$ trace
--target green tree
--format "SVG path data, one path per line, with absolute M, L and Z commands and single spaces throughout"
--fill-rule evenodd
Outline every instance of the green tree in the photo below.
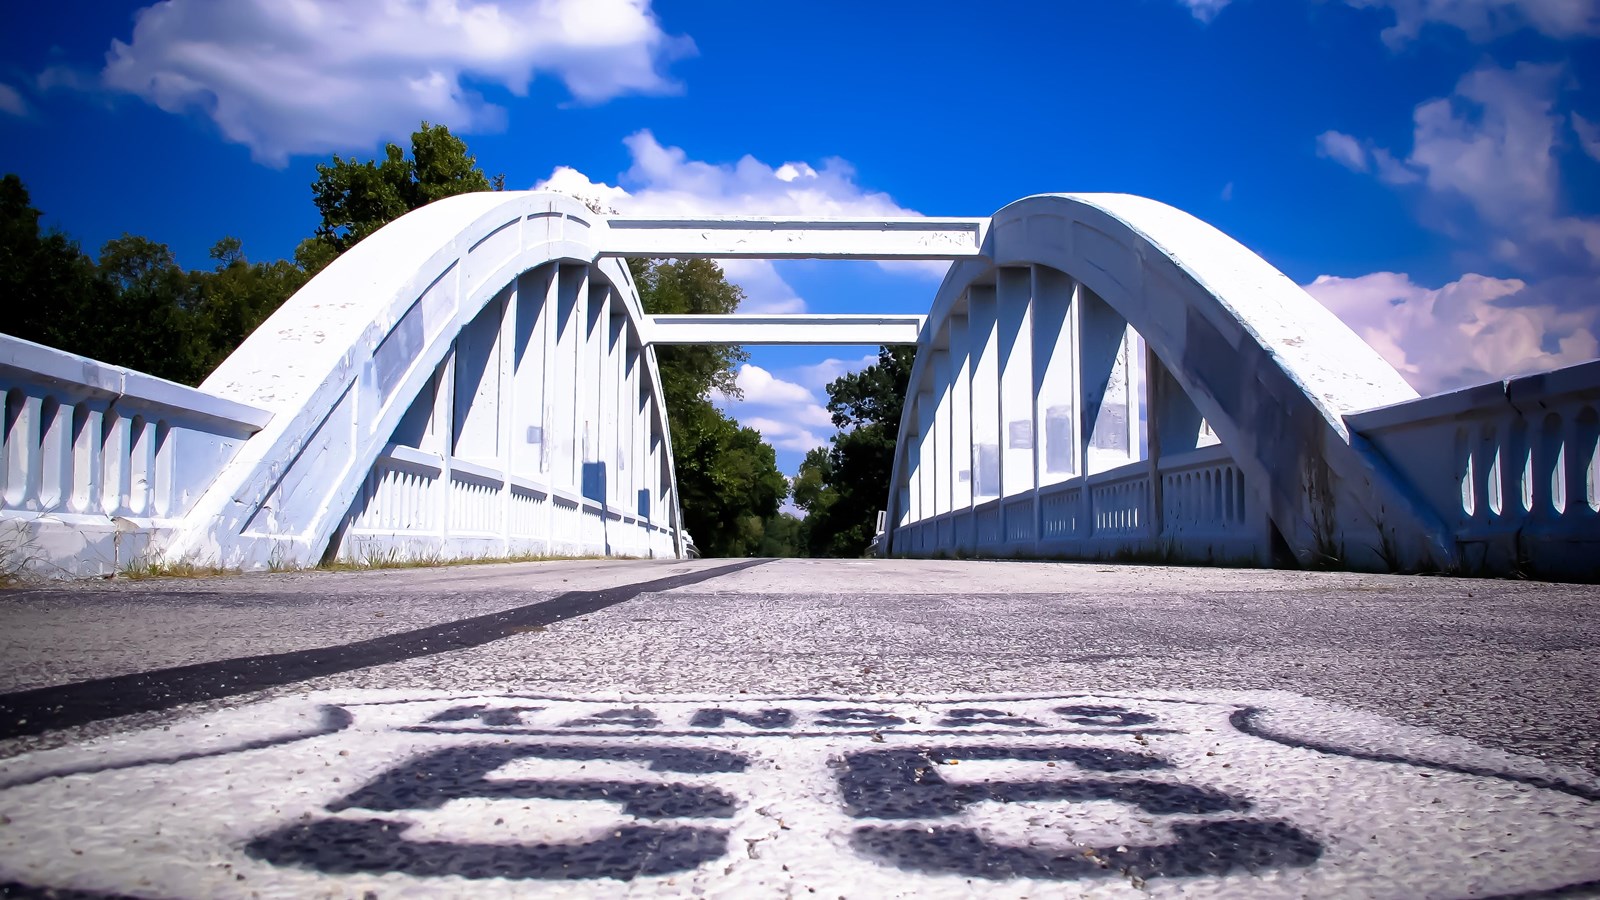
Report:
M 210 255 L 218 263 L 212 272 L 191 272 L 198 295 L 196 318 L 203 327 L 203 344 L 198 365 L 201 377 L 213 370 L 289 297 L 302 287 L 310 276 L 306 269 L 285 260 L 253 264 L 248 261 L 237 238 L 225 237 L 212 248 Z
M 668 411 L 679 496 L 685 525 L 703 556 L 748 556 L 758 551 L 762 538 L 762 521 L 775 516 L 789 486 L 776 464 L 775 453 L 756 430 L 742 426 L 702 398 Z
M 738 365 L 749 358 L 739 346 L 658 346 L 656 353 L 673 446 L 674 463 L 685 524 L 704 556 L 745 556 L 758 552 L 764 543 L 765 523 L 775 517 L 789 486 L 776 465 L 775 453 L 757 431 L 740 425 L 712 404 L 713 393 L 740 396 L 735 380 Z M 710 260 L 673 261 L 632 259 L 628 262 L 646 314 L 723 314 L 735 311 L 743 298 L 742 290 L 727 281 L 720 267 Z
M 322 217 L 313 239 L 326 247 L 297 250 L 297 258 L 324 264 L 335 256 L 400 216 L 442 198 L 463 193 L 491 190 L 503 185 L 503 176 L 491 181 L 478 166 L 465 143 L 442 125 L 423 124 L 411 137 L 411 156 L 394 143 L 386 144 L 383 159 L 363 161 L 333 156 L 330 163 L 317 165 L 318 178 L 312 187 L 314 201 Z
M 628 259 L 629 267 L 646 314 L 725 314 L 735 312 L 745 297 L 741 289 L 727 281 L 721 268 L 714 261 L 701 259 L 684 261 Z M 737 346 L 697 345 L 659 346 L 656 351 L 667 409 L 686 409 L 692 400 L 707 398 L 713 391 L 729 396 L 742 396 L 735 382 L 738 366 L 749 359 L 749 353 Z
M 755 555 L 763 557 L 793 557 L 806 555 L 804 539 L 805 525 L 803 520 L 789 513 L 782 512 L 762 522 L 762 536 Z
M 833 422 L 839 431 L 830 450 L 813 449 L 803 461 L 794 486 L 795 503 L 807 512 L 806 546 L 811 556 L 858 557 L 867 549 L 876 531 L 876 516 L 888 497 L 898 431 L 915 351 L 910 347 L 881 347 L 878 363 L 833 381 L 827 387 Z
M 95 339 L 99 346 L 86 355 L 182 383 L 196 384 L 207 372 L 204 361 L 207 356 L 206 326 L 197 309 L 197 282 L 178 265 L 169 247 L 144 237 L 127 234 L 103 244 L 96 267 L 101 278 L 111 286 L 113 292 L 101 308 Z
M 309 277 L 305 271 L 291 262 L 250 264 L 237 238 L 224 238 L 213 247 L 212 256 L 218 263 L 214 271 L 183 271 L 167 245 L 127 233 L 102 245 L 98 261 L 92 260 L 64 233 L 40 230 L 41 212 L 33 208 L 25 187 L 14 174 L 0 180 L 0 291 L 13 300 L 16 314 L 5 319 L 6 333 L 102 361 L 189 384 L 198 383 Z
M 20 177 L 9 173 L 0 180 L 0 293 L 8 307 L 2 330 L 10 335 L 76 353 L 92 355 L 101 350 L 97 328 L 101 309 L 111 296 L 111 286 L 102 279 L 93 262 L 71 238 L 56 230 L 41 230 L 42 213 L 31 205 L 31 199 Z

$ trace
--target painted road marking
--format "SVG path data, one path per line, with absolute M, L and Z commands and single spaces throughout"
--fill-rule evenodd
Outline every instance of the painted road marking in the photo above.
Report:
M 1600 890 L 1600 784 L 1590 777 L 1284 693 L 959 698 L 559 697 L 341 692 L 259 704 L 83 747 L 36 753 L 0 762 L 0 884 L 142 896 L 507 896 L 578 890 L 585 895 L 870 896 L 1169 896 L 1567 896 L 1576 884 Z

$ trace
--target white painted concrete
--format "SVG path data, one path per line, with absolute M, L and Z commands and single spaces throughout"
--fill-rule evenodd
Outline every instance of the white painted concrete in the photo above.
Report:
M 108 574 L 148 556 L 152 543 L 171 533 L 210 485 L 220 467 L 274 418 L 269 410 L 0 334 L 0 395 L 5 413 L 0 463 L 0 571 L 72 577 Z
M 195 390 L 17 341 L 0 339 L 0 381 L 6 412 L 0 491 L 2 565 L 67 574 L 103 573 L 139 558 L 253 568 L 314 563 L 326 553 L 354 559 L 535 553 L 684 556 L 690 543 L 681 528 L 654 344 L 919 344 L 880 552 L 1143 557 L 1269 563 L 1276 536 L 1302 565 L 1507 572 L 1532 564 L 1551 574 L 1590 578 L 1600 518 L 1600 363 L 1425 400 L 1339 320 L 1269 264 L 1209 225 L 1155 201 L 1123 195 L 1035 195 L 988 219 L 604 218 L 564 195 L 510 191 L 452 197 L 393 222 L 321 272 Z M 645 317 L 622 255 L 665 257 L 936 259 L 953 261 L 928 315 Z
M 1517 572 L 1593 580 L 1600 574 L 1600 382 L 1600 360 L 1559 370 L 1469 388 L 1345 416 L 1350 429 L 1382 455 L 1447 523 L 1451 523 L 1466 572 Z
M 1301 562 L 1372 567 L 1450 568 L 1457 560 L 1456 546 L 1442 520 L 1380 456 L 1350 438 L 1344 415 L 1415 398 L 1415 393 L 1379 355 L 1294 283 L 1226 235 L 1185 213 L 1141 197 L 1098 195 L 1036 195 L 997 212 L 984 250 L 989 262 L 967 261 L 953 266 L 934 303 L 923 346 L 938 351 L 945 321 L 965 315 L 975 339 L 970 356 L 974 506 L 951 514 L 950 538 L 902 493 L 891 492 L 888 520 L 912 531 L 887 543 L 893 552 L 1134 553 L 1205 559 L 1216 547 L 1187 547 L 1183 532 L 1163 530 L 1163 480 L 1169 472 L 1156 460 L 1141 464 L 1140 395 L 1147 379 L 1129 325 L 1146 341 L 1162 378 L 1175 383 L 1226 446 L 1249 494 L 1260 494 L 1268 519 L 1253 519 L 1250 558 L 1266 561 L 1270 519 Z M 937 413 L 914 402 L 925 391 L 938 395 L 930 354 L 923 353 L 916 368 L 893 484 L 914 483 L 920 460 L 914 444 L 924 418 Z M 1078 441 L 1075 460 L 1057 453 L 1055 467 L 1077 472 L 1071 481 L 1049 478 L 1050 454 L 1014 445 L 1011 437 L 1039 432 L 1039 408 L 1023 401 L 1048 395 L 1058 397 L 1056 433 Z M 1070 352 L 1076 360 L 1075 400 L 1066 399 L 1063 373 L 1034 363 L 1021 336 L 1035 318 L 1048 324 L 1032 345 L 1052 354 Z M 1201 491 L 1220 498 L 1230 484 L 1228 471 L 1200 473 Z M 1055 481 L 1047 501 L 1035 485 Z M 1172 403 L 1153 408 L 1166 416 Z
M 795 258 L 949 260 L 982 257 L 988 218 L 887 217 L 883 218 L 812 218 L 710 217 L 674 219 L 611 216 L 601 255 L 661 258 L 747 258 L 784 259 Z
M 926 317 L 918 315 L 832 314 L 731 314 L 727 315 L 646 315 L 645 340 L 650 344 L 865 345 L 908 345 L 917 343 Z

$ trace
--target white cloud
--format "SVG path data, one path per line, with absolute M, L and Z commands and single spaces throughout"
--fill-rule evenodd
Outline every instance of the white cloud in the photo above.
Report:
M 289 155 L 364 147 L 379 139 L 406 136 L 424 119 L 465 131 L 500 128 L 506 113 L 467 86 L 467 80 L 498 85 L 521 97 L 539 74 L 557 77 L 578 102 L 597 103 L 627 93 L 665 93 L 676 89 L 662 71 L 669 61 L 692 52 L 692 41 L 664 33 L 646 0 L 392 0 L 358 4 L 334 0 L 167 0 L 139 11 L 130 41 L 113 41 L 102 76 L 106 87 L 138 95 L 169 112 L 202 111 L 213 119 L 227 139 L 247 145 L 258 160 L 281 165 Z
M 806 312 L 806 303 L 780 275 L 769 260 L 728 259 L 719 261 L 727 277 L 742 288 L 747 298 L 740 305 L 739 312 L 754 314 L 793 314 Z
M 1365 173 L 1369 169 L 1366 151 L 1356 138 L 1338 131 L 1330 130 L 1316 136 L 1317 156 L 1331 159 L 1353 171 Z
M 1483 42 L 1524 29 L 1531 29 L 1549 38 L 1566 39 L 1600 35 L 1600 7 L 1592 0 L 1345 0 L 1349 5 L 1360 8 L 1378 8 L 1392 11 L 1396 22 L 1381 33 L 1382 40 L 1392 48 L 1399 48 L 1418 37 L 1424 27 L 1431 24 L 1452 27 L 1463 31 L 1472 41 Z
M 737 374 L 736 383 L 743 393 L 742 400 L 721 396 L 716 397 L 717 404 L 744 425 L 760 431 L 765 439 L 776 448 L 803 453 L 814 447 L 826 445 L 827 437 L 833 433 L 831 414 L 817 402 L 816 395 L 805 386 L 777 377 L 762 367 L 744 363 Z
M 1552 153 L 1558 120 L 1552 113 L 1555 85 L 1560 73 L 1559 67 L 1521 64 L 1509 70 L 1486 66 L 1467 74 L 1458 82 L 1454 96 L 1425 102 L 1415 109 L 1414 147 L 1407 162 L 1423 173 L 1427 186 L 1436 193 L 1453 193 L 1467 200 L 1487 222 L 1514 223 L 1531 213 L 1545 215 L 1552 211 L 1556 195 L 1556 168 Z
M 25 116 L 28 112 L 27 104 L 20 93 L 15 88 L 0 82 L 0 112 L 18 116 Z
M 1188 8 L 1195 18 L 1203 22 L 1209 22 L 1225 7 L 1230 4 L 1231 0 L 1180 0 L 1178 1 Z
M 1557 91 L 1565 72 L 1559 67 L 1522 64 L 1507 70 L 1488 64 L 1461 77 L 1452 96 L 1426 101 L 1415 108 L 1412 151 L 1402 159 L 1382 148 L 1370 148 L 1370 169 L 1381 182 L 1417 193 L 1424 222 L 1479 249 L 1482 261 L 1508 267 L 1526 278 L 1497 278 L 1472 273 L 1435 290 L 1416 284 L 1406 275 L 1383 271 L 1355 278 L 1320 277 L 1306 289 L 1329 307 L 1403 373 L 1420 391 L 1428 392 L 1582 362 L 1599 355 L 1600 309 L 1591 299 L 1600 294 L 1600 219 L 1566 214 L 1556 155 L 1566 118 L 1556 111 Z M 1581 140 L 1585 122 L 1572 118 Z M 1364 154 L 1368 145 L 1351 140 Z
M 815 448 L 827 446 L 828 442 L 827 438 L 819 435 L 808 428 L 789 422 L 780 421 L 762 417 L 740 418 L 741 424 L 753 428 L 762 434 L 763 438 L 777 449 L 790 451 L 803 454 Z
M 795 368 L 788 373 L 795 382 L 816 392 L 823 392 L 829 383 L 845 375 L 858 372 L 878 362 L 878 353 L 873 352 L 854 359 L 829 358 L 817 364 Z
M 1376 174 L 1380 181 L 1395 186 L 1418 183 L 1421 179 L 1421 175 L 1402 161 L 1398 159 L 1389 151 L 1383 148 L 1372 148 L 1372 159 Z
M 1600 123 L 1592 122 L 1574 111 L 1571 115 L 1572 126 L 1579 140 L 1579 145 L 1586 154 L 1593 159 L 1600 162 Z
M 534 187 L 568 193 L 604 209 L 627 215 L 678 216 L 757 215 L 807 217 L 846 216 L 915 216 L 919 213 L 896 204 L 888 194 L 866 190 L 856 182 L 855 169 L 844 160 L 829 157 L 817 166 L 792 160 L 774 167 L 747 155 L 735 162 L 720 164 L 690 159 L 682 148 L 662 145 L 648 129 L 633 133 L 624 140 L 632 158 L 631 167 L 620 175 L 618 186 L 598 181 L 571 167 L 559 167 Z M 728 277 L 746 291 L 746 299 L 739 311 L 755 313 L 797 313 L 806 311 L 806 304 L 768 260 L 726 260 L 721 262 Z M 885 264 L 886 270 L 941 277 L 948 266 L 943 263 Z
M 1451 96 L 1426 101 L 1415 108 L 1412 150 L 1403 160 L 1382 147 L 1370 150 L 1371 168 L 1386 185 L 1421 187 L 1424 219 L 1445 232 L 1463 238 L 1477 232 L 1493 258 L 1533 274 L 1600 270 L 1600 220 L 1565 214 L 1555 151 L 1562 139 L 1566 118 L 1556 110 L 1557 91 L 1565 73 L 1561 66 L 1523 63 L 1507 70 L 1488 64 L 1462 76 Z M 1365 153 L 1362 144 L 1345 135 L 1325 141 L 1330 131 L 1317 140 L 1330 148 L 1325 156 L 1354 149 Z M 1574 115 L 1572 122 L 1581 140 L 1588 123 Z
M 59 64 L 46 67 L 34 79 L 36 88 L 41 92 L 61 89 L 86 93 L 96 92 L 101 90 L 98 76 L 93 72 L 72 66 Z
M 776 378 L 764 368 L 746 363 L 742 365 L 736 376 L 736 385 L 743 393 L 743 402 L 755 405 L 768 405 L 815 404 L 816 400 L 811 391 L 798 384 Z
M 649 130 L 630 135 L 624 142 L 632 155 L 632 167 L 621 175 L 621 183 L 635 186 L 631 193 L 633 207 L 625 212 L 654 215 L 758 215 L 808 217 L 845 216 L 915 216 L 919 213 L 896 204 L 888 194 L 868 190 L 857 184 L 855 168 L 840 158 L 823 159 L 818 169 L 804 162 L 787 162 L 775 168 L 747 155 L 733 163 L 720 164 L 690 159 L 682 148 L 661 145 Z
M 1532 295 L 1524 281 L 1471 274 L 1435 290 L 1418 285 L 1403 273 L 1378 272 L 1353 279 L 1323 275 L 1304 288 L 1351 327 L 1424 394 L 1579 363 L 1600 355 L 1595 329 L 1600 323 L 1600 308 L 1585 306 L 1567 310 Z

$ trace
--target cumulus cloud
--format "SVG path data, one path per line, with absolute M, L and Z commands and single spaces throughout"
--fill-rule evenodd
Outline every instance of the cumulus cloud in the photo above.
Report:
M 1367 152 L 1356 138 L 1338 131 L 1330 130 L 1316 136 L 1317 156 L 1330 159 L 1353 171 L 1365 173 L 1368 169 Z
M 815 448 L 827 446 L 828 440 L 810 429 L 793 423 L 758 416 L 746 418 L 739 417 L 742 425 L 753 428 L 762 434 L 763 438 L 776 449 L 790 451 L 803 454 Z
M 1417 38 L 1427 25 L 1451 26 L 1465 33 L 1470 40 L 1483 43 L 1522 29 L 1531 29 L 1549 38 L 1568 39 L 1600 35 L 1600 7 L 1592 0 L 1344 0 L 1353 7 L 1386 9 L 1394 15 L 1394 24 L 1382 31 L 1381 38 L 1390 48 L 1400 48 Z
M 1569 308 L 1545 301 L 1522 280 L 1492 278 L 1472 273 L 1435 290 L 1416 284 L 1404 273 L 1379 272 L 1355 278 L 1321 276 L 1304 288 L 1351 327 L 1424 394 L 1574 364 L 1600 356 L 1600 342 L 1595 339 L 1600 310 L 1592 306 Z M 1583 285 L 1592 292 L 1600 284 Z
M 633 161 L 615 185 L 596 180 L 572 167 L 559 167 L 534 187 L 571 194 L 601 209 L 627 215 L 671 217 L 747 215 L 810 217 L 845 216 L 913 216 L 919 213 L 896 204 L 888 194 L 869 190 L 857 183 L 855 169 L 843 159 L 829 158 L 816 165 L 791 160 L 773 167 L 748 155 L 733 163 L 714 163 L 691 159 L 683 148 L 662 145 L 649 130 L 642 130 L 623 140 Z M 806 304 L 768 260 L 726 260 L 721 262 L 728 277 L 744 289 L 747 298 L 739 311 L 757 313 L 804 313 Z M 948 264 L 909 263 L 890 269 L 941 278 Z
M 844 359 L 830 358 L 816 364 L 796 368 L 789 373 L 795 382 L 816 392 L 822 392 L 829 383 L 845 375 L 856 373 L 878 362 L 877 352 L 872 352 L 857 358 Z
M 744 363 L 737 374 L 736 383 L 744 395 L 741 399 L 718 395 L 717 404 L 743 424 L 762 433 L 763 437 L 776 448 L 803 453 L 813 448 L 826 445 L 828 436 L 833 433 L 831 414 L 817 402 L 817 396 L 805 386 L 778 377 L 758 366 Z
M 1231 0 L 1179 0 L 1180 3 L 1188 8 L 1195 18 L 1203 22 L 1209 22 L 1225 7 L 1230 4 Z
M 1552 113 L 1559 66 L 1523 64 L 1511 69 L 1484 66 L 1461 78 L 1452 96 L 1419 104 L 1414 113 L 1414 146 L 1407 163 L 1422 173 L 1427 186 L 1436 193 L 1457 195 L 1468 202 L 1485 221 L 1505 225 L 1532 215 L 1546 216 L 1553 210 L 1557 191 L 1555 160 L 1552 153 L 1558 120 Z
M 785 162 L 775 168 L 748 155 L 733 163 L 714 163 L 691 159 L 683 148 L 662 145 L 649 130 L 641 130 L 623 140 L 633 161 L 618 181 L 628 189 L 595 182 L 581 173 L 565 167 L 558 168 L 539 186 L 563 190 L 570 186 L 593 191 L 596 198 L 626 214 L 666 216 L 727 215 L 761 215 L 807 217 L 846 216 L 914 216 L 920 213 L 900 206 L 886 193 L 867 190 L 857 183 L 855 168 L 843 159 L 827 158 L 816 167 L 804 162 Z
M 821 411 L 811 391 L 798 384 L 777 378 L 764 368 L 747 363 L 742 365 L 736 376 L 736 384 L 743 394 L 742 402 L 762 406 L 779 406 L 810 405 Z M 806 416 L 812 425 L 832 421 L 823 410 L 818 417 Z
M 1581 362 L 1599 355 L 1600 311 L 1593 298 L 1600 295 L 1600 219 L 1572 214 L 1565 207 L 1557 156 L 1568 118 L 1557 110 L 1558 90 L 1566 72 L 1559 66 L 1524 64 L 1507 69 L 1487 64 L 1463 76 L 1450 96 L 1426 101 L 1415 108 L 1411 151 L 1403 157 L 1334 131 L 1318 138 L 1324 155 L 1415 195 L 1424 222 L 1460 240 L 1486 265 L 1506 268 L 1524 277 L 1502 278 L 1470 274 L 1435 290 L 1415 283 L 1403 274 L 1380 272 L 1354 278 L 1320 277 L 1306 289 L 1332 309 L 1422 391 L 1432 391 Z M 1571 123 L 1581 142 L 1587 122 L 1574 114 Z M 1350 166 L 1357 153 L 1363 167 Z
M 1592 122 L 1574 111 L 1571 116 L 1573 129 L 1578 138 L 1581 149 L 1592 159 L 1600 162 L 1600 123 Z
M 495 84 L 521 97 L 540 74 L 558 78 L 578 103 L 595 103 L 628 93 L 664 93 L 677 89 L 663 71 L 669 62 L 694 51 L 690 39 L 665 34 L 646 0 L 392 0 L 357 4 L 333 0 L 239 0 L 224 4 L 201 0 L 166 0 L 139 11 L 130 41 L 113 41 L 101 79 L 108 88 L 137 95 L 169 112 L 199 111 L 211 117 L 227 139 L 246 145 L 259 161 L 281 165 L 289 155 L 367 146 L 378 139 L 403 137 L 423 118 L 465 131 L 501 128 L 506 112 L 467 86 L 470 82 Z
M 1411 150 L 1404 158 L 1337 132 L 1326 132 L 1318 138 L 1319 153 L 1352 168 L 1351 160 L 1360 160 L 1385 184 L 1419 188 L 1424 220 L 1455 236 L 1484 243 L 1490 257 L 1533 275 L 1600 271 L 1600 220 L 1568 214 L 1564 209 L 1556 151 L 1564 137 L 1567 117 L 1556 110 L 1557 93 L 1566 71 L 1560 66 L 1522 63 L 1508 69 L 1488 64 L 1462 76 L 1450 96 L 1428 100 L 1415 107 Z M 1570 119 L 1581 141 L 1589 123 L 1576 114 Z
M 18 116 L 28 115 L 28 107 L 22 95 L 15 88 L 0 82 L 0 112 Z

